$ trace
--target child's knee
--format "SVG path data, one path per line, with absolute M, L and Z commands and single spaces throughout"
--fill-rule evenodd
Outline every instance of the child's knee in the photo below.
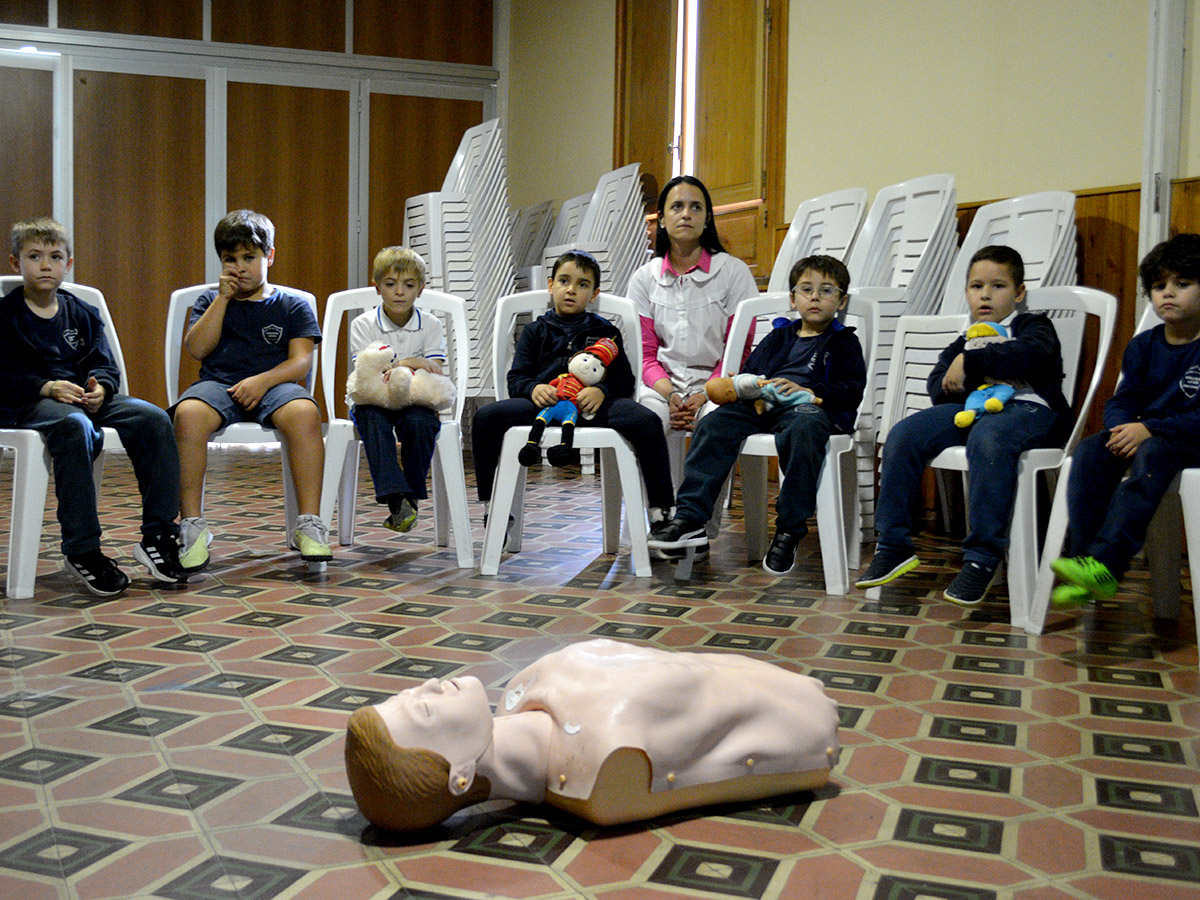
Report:
M 189 399 L 181 402 L 175 409 L 173 427 L 177 439 L 188 440 L 202 440 L 206 442 L 209 436 L 220 427 L 221 420 L 219 414 L 209 406 L 201 401 Z
M 296 399 L 285 404 L 271 415 L 271 425 L 281 431 L 290 440 L 311 439 L 314 435 L 319 439 L 321 435 L 320 413 L 315 403 L 307 399 Z

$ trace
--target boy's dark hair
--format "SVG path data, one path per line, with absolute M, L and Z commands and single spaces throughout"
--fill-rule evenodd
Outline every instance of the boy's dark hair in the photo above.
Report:
M 843 262 L 835 257 L 827 255 L 814 255 L 798 260 L 791 268 L 788 278 L 788 287 L 789 291 L 794 289 L 801 276 L 805 271 L 812 270 L 835 281 L 843 295 L 848 292 L 850 283 L 850 275 L 847 268 Z
M 1200 281 L 1200 234 L 1180 233 L 1157 245 L 1148 253 L 1139 266 L 1139 276 L 1145 293 L 1149 294 L 1153 285 L 1166 280 L 1168 275 Z
M 655 240 L 655 256 L 666 257 L 670 249 L 670 239 L 662 223 L 667 197 L 671 190 L 680 184 L 687 184 L 698 188 L 703 196 L 706 209 L 706 221 L 699 240 L 702 248 L 712 254 L 725 252 L 716 229 L 711 197 L 707 189 L 701 181 L 692 175 L 678 175 L 669 180 L 660 193 L 658 201 L 658 219 Z
M 562 253 L 554 262 L 551 274 L 551 281 L 555 278 L 560 267 L 567 262 L 572 262 L 578 267 L 585 270 L 592 276 L 594 290 L 599 290 L 601 279 L 601 267 L 595 257 L 585 251 L 573 249 Z
M 1019 252 L 1013 248 L 1006 245 L 990 245 L 981 248 L 974 253 L 969 262 L 967 270 L 967 276 L 969 280 L 971 269 L 977 261 L 987 261 L 1006 266 L 1014 282 L 1014 287 L 1019 287 L 1024 284 L 1024 262 Z
M 19 257 L 26 244 L 36 242 L 52 245 L 60 244 L 64 245 L 68 257 L 71 257 L 71 246 L 69 237 L 63 225 L 50 217 L 38 217 L 14 223 L 11 230 L 11 248 L 12 256 Z
M 219 221 L 214 231 L 214 243 L 217 254 L 235 250 L 241 247 L 256 247 L 266 254 L 274 247 L 275 228 L 271 220 L 264 215 L 247 209 L 239 209 L 230 212 Z

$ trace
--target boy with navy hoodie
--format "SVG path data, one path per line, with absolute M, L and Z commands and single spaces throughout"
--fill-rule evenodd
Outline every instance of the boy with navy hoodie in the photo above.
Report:
M 685 462 L 685 469 L 673 520 L 651 527 L 649 547 L 673 552 L 703 537 L 720 491 L 747 437 L 760 433 L 774 433 L 784 477 L 776 503 L 776 533 L 762 563 L 765 572 L 783 576 L 793 568 L 797 546 L 807 532 L 807 520 L 815 513 L 817 481 L 830 433 L 851 433 L 865 388 L 866 374 L 862 349 L 854 330 L 837 321 L 837 313 L 846 306 L 850 277 L 845 265 L 835 257 L 816 255 L 799 260 L 788 274 L 792 303 L 800 318 L 770 332 L 746 360 L 741 371 L 765 377 L 784 398 L 807 388 L 815 401 L 793 405 L 782 403 L 759 414 L 749 402 L 739 401 L 717 407 L 698 422 Z

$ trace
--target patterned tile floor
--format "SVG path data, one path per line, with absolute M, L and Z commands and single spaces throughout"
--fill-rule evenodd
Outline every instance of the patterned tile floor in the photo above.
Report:
M 1142 578 L 1092 615 L 1054 616 L 1045 637 L 1010 629 L 1003 589 L 969 615 L 936 598 L 958 563 L 953 541 L 928 539 L 921 573 L 873 604 L 858 590 L 841 599 L 823 595 L 816 538 L 806 539 L 798 572 L 779 581 L 744 563 L 739 510 L 692 582 L 676 583 L 664 562 L 649 580 L 632 577 L 627 556 L 599 556 L 597 479 L 534 474 L 525 549 L 491 578 L 455 568 L 453 553 L 433 548 L 428 520 L 404 537 L 380 530 L 378 508 L 364 504 L 358 545 L 340 552 L 324 577 L 312 577 L 282 546 L 278 456 L 214 452 L 208 499 L 218 537 L 213 568 L 182 590 L 164 590 L 140 577 L 122 599 L 103 601 L 80 592 L 58 571 L 57 528 L 49 519 L 36 598 L 0 603 L 0 899 L 92 898 L 434 900 L 438 898 L 819 898 L 823 900 L 1195 898 L 1200 890 L 1200 679 L 1190 603 L 1175 631 L 1153 632 Z M 343 729 L 349 711 L 434 675 L 469 673 L 481 678 L 495 700 L 510 673 L 549 650 L 593 634 L 675 648 L 720 648 L 747 653 L 821 678 L 841 705 L 844 752 L 831 784 L 819 791 L 602 831 L 536 807 L 467 810 L 433 833 L 403 839 L 368 828 L 349 796 L 342 765 Z M 105 541 L 132 572 L 139 508 L 128 467 L 118 460 L 105 477 Z M 7 473 L 0 500 L 8 511 Z

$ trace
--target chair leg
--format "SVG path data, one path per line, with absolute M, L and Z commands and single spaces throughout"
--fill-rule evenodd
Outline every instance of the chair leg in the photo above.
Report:
M 1058 481 L 1054 494 L 1040 563 L 1037 568 L 1037 577 L 1025 611 L 1024 621 L 1018 623 L 1014 614 L 1012 625 L 1021 627 L 1028 633 L 1037 635 L 1043 632 L 1055 578 L 1051 563 L 1062 554 L 1068 528 L 1067 489 L 1072 459 L 1067 457 L 1058 471 Z
M 340 545 L 347 546 L 354 544 L 357 506 L 358 476 L 360 462 L 361 444 L 356 438 L 347 444 L 337 488 L 338 537 Z
M 1198 643 L 1200 646 L 1200 593 L 1197 589 L 1197 580 L 1195 574 L 1195 566 L 1200 557 L 1200 469 L 1194 468 L 1183 472 L 1180 481 L 1179 492 L 1182 508 L 1184 529 L 1186 533 L 1188 555 Z
M 621 524 L 622 478 L 623 474 L 619 469 L 616 451 L 610 447 L 597 449 L 599 457 L 601 484 L 602 551 L 607 554 L 618 554 L 620 545 Z
M 768 461 L 766 457 L 743 454 L 739 456 L 741 475 L 744 520 L 747 546 L 747 559 L 760 560 L 765 556 L 767 548 L 768 488 L 767 484 L 768 470 Z
M 328 424 L 324 443 L 325 453 L 319 512 L 320 517 L 327 527 L 331 526 L 336 504 L 339 520 L 338 534 L 340 543 L 344 545 L 353 541 L 353 509 L 350 516 L 346 516 L 342 501 L 347 458 L 352 455 L 357 459 L 357 448 L 351 453 L 350 444 L 358 444 L 351 423 L 336 421 Z M 345 519 L 349 519 L 349 529 L 348 540 L 343 540 Z M 281 450 L 286 460 L 286 448 L 281 444 Z M 285 471 L 285 478 L 290 478 L 290 472 Z M 290 480 L 285 485 L 285 494 Z
M 623 447 L 612 451 L 619 474 L 621 493 L 624 499 L 630 537 L 634 571 L 638 577 L 649 577 L 652 573 L 647 542 L 647 532 L 644 512 L 645 504 L 642 489 L 640 470 L 631 448 Z
M 1010 605 L 1010 620 L 1013 627 L 1023 628 L 1029 619 L 1031 599 L 1036 587 L 1038 569 L 1037 536 L 1038 519 L 1036 499 L 1037 487 L 1037 471 L 1027 471 L 1023 465 L 1018 467 L 1018 480 L 1013 512 L 1009 533 L 1009 547 L 1007 557 L 1007 581 Z
M 14 449 L 12 500 L 6 594 L 11 599 L 28 599 L 34 596 L 40 541 L 50 474 L 50 460 L 39 434 L 36 441 L 31 441 L 25 449 Z
M 845 508 L 846 495 L 845 490 L 846 475 L 844 460 L 854 461 L 851 455 L 834 450 L 826 453 L 818 478 L 816 514 L 826 593 L 839 596 L 847 594 L 849 587 L 849 572 Z
M 505 434 L 498 463 L 482 550 L 480 570 L 483 575 L 497 575 L 503 548 L 508 519 L 515 505 L 519 507 L 523 506 L 523 500 L 517 501 L 517 493 L 524 491 L 524 467 L 518 463 L 517 456 L 519 449 L 527 442 L 528 428 L 510 428 Z M 519 521 L 514 526 L 514 541 L 520 541 Z
M 435 447 L 434 462 L 434 494 L 435 520 L 441 510 L 441 531 L 445 531 L 445 523 L 448 518 L 453 531 L 458 567 L 470 569 L 474 567 L 474 553 L 459 432 L 457 424 L 443 424 Z M 444 540 L 438 546 L 445 546 Z M 440 529 L 435 523 L 435 531 Z
M 1182 549 L 1180 531 L 1181 495 L 1177 492 L 1169 491 L 1164 497 L 1149 526 L 1145 548 L 1145 553 L 1151 576 L 1151 587 L 1153 599 L 1153 615 L 1157 618 L 1177 618 L 1181 610 L 1180 587 Z

